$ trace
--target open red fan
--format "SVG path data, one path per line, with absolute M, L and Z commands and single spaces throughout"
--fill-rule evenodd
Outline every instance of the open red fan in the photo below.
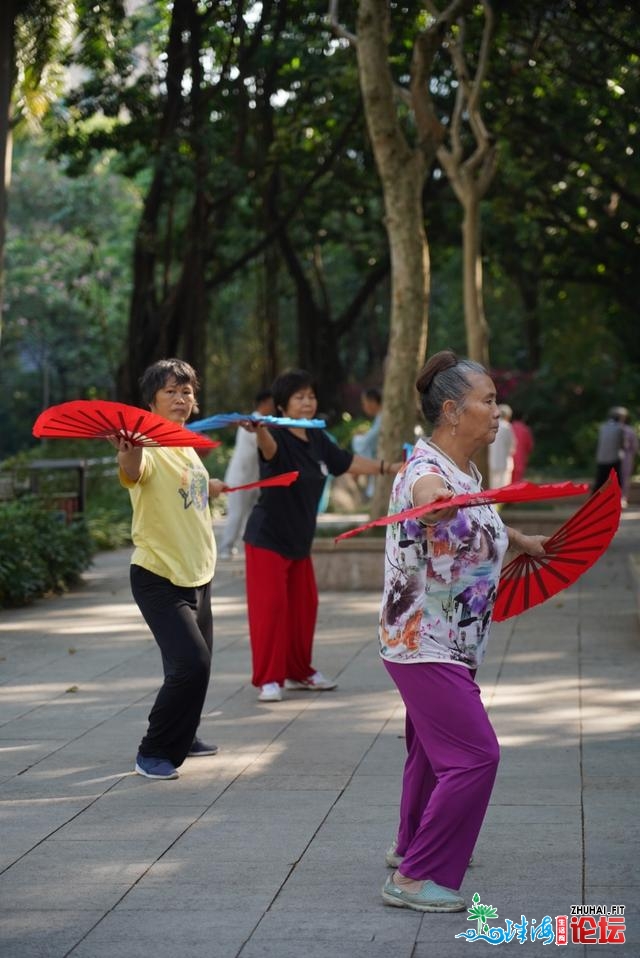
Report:
M 497 503 L 523 502 L 558 498 L 585 494 L 589 488 L 586 483 L 574 483 L 570 482 L 539 484 L 527 482 L 521 482 L 494 489 L 490 489 L 475 493 L 458 495 L 448 499 L 438 500 L 428 504 L 414 507 L 397 513 L 379 518 L 342 534 L 336 537 L 335 542 L 351 537 L 375 526 L 383 526 L 418 517 L 437 510 L 456 507 L 460 508 Z
M 33 435 L 39 438 L 105 438 L 112 435 L 122 435 L 135 446 L 154 446 L 191 447 L 209 449 L 217 447 L 220 443 L 185 428 L 152 412 L 118 402 L 102 400 L 74 400 L 47 408 L 38 417 L 33 428 Z
M 506 565 L 502 571 L 492 617 L 496 621 L 502 621 L 545 601 L 574 582 L 597 561 L 607 548 L 618 528 L 621 511 L 620 489 L 616 475 L 613 469 L 608 479 L 567 522 L 562 525 L 545 544 L 545 556 L 535 557 L 522 554 Z
M 262 488 L 278 486 L 289 486 L 296 481 L 299 475 L 299 471 L 293 471 L 276 475 L 275 476 L 238 486 L 225 486 L 223 490 L 226 493 L 244 490 L 250 490 L 256 488 Z

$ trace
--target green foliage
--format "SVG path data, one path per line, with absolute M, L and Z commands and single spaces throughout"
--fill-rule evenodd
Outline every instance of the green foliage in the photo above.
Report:
M 111 459 L 108 465 L 90 467 L 87 474 L 85 517 L 94 550 L 98 551 L 122 548 L 131 544 L 131 509 L 129 493 L 119 483 L 115 461 Z
M 637 278 L 640 268 L 640 228 L 636 219 L 640 195 L 640 176 L 637 159 L 640 142 L 638 25 L 636 5 L 626 2 L 612 4 L 588 0 L 578 5 L 540 1 L 519 5 L 503 5 L 486 99 L 488 123 L 500 142 L 500 166 L 496 187 L 488 208 L 487 237 L 490 246 L 522 293 L 530 325 L 523 343 L 533 367 L 548 359 L 544 337 L 555 338 L 553 304 L 569 307 L 571 322 L 587 315 L 590 328 L 607 325 L 610 335 L 607 350 L 612 360 L 640 361 L 640 340 L 637 335 Z M 578 332 L 572 330 L 570 349 L 582 345 Z
M 340 419 L 328 425 L 328 430 L 339 446 L 345 449 L 351 449 L 352 437 L 358 433 L 367 431 L 371 426 L 371 421 L 363 416 L 353 417 L 345 412 Z
M 23 605 L 50 592 L 62 592 L 77 581 L 81 572 L 90 565 L 92 549 L 87 526 L 81 519 L 75 519 L 68 525 L 63 515 L 48 508 L 43 502 L 33 499 L 21 499 L 0 504 L 0 609 Z
M 94 164 L 89 175 L 75 180 L 68 179 L 60 167 L 44 158 L 42 141 L 25 142 L 17 149 L 7 245 L 7 277 L 0 405 L 3 427 L 0 437 L 0 459 L 26 446 L 36 414 L 45 406 L 71 398 L 112 397 L 125 334 L 130 286 L 129 246 L 139 196 L 134 185 L 113 174 L 108 157 Z
M 108 509 L 94 505 L 87 513 L 86 522 L 93 548 L 97 551 L 107 551 L 125 547 L 131 543 L 131 519 L 129 515 L 123 514 L 124 510 Z
M 32 445 L 31 424 L 43 405 L 79 396 L 115 396 L 119 367 L 131 358 L 127 324 L 132 298 L 132 255 L 142 204 L 158 201 L 141 256 L 152 250 L 156 260 L 141 284 L 140 315 L 155 320 L 169 315 L 181 349 L 190 330 L 189 298 L 172 311 L 187 283 L 182 270 L 192 251 L 202 249 L 208 342 L 190 357 L 205 377 L 202 413 L 249 408 L 256 389 L 269 383 L 274 370 L 307 359 L 323 380 L 334 374 L 342 389 L 381 380 L 388 340 L 389 290 L 383 279 L 350 316 L 351 300 L 386 254 L 383 205 L 359 98 L 357 61 L 351 45 L 328 34 L 324 7 L 311 0 L 252 5 L 250 17 L 232 5 L 102 2 L 33 0 L 22 7 L 34 25 L 18 34 L 20 71 L 33 64 L 33 77 L 19 76 L 19 118 L 28 114 L 27 92 L 37 80 L 54 108 L 39 140 L 23 136 L 16 149 L 7 252 L 8 279 L 2 364 L 0 458 Z M 496 35 L 483 103 L 486 124 L 499 145 L 499 171 L 482 209 L 485 291 L 492 366 L 518 382 L 518 373 L 530 373 L 507 399 L 526 413 L 536 437 L 534 466 L 583 471 L 592 461 L 597 426 L 612 403 L 640 408 L 640 340 L 636 334 L 640 243 L 636 212 L 640 203 L 640 66 L 638 13 L 631 2 L 531 3 L 495 3 Z M 459 204 L 437 167 L 423 194 L 431 257 L 430 353 L 449 345 L 466 352 L 461 283 Z M 128 498 L 114 481 L 89 495 L 88 516 L 97 542 L 117 544 L 128 523 Z M 391 4 L 390 62 L 395 79 L 406 89 L 410 81 L 410 53 L 424 3 Z M 448 115 L 454 90 L 450 61 L 438 55 L 431 92 L 440 115 Z M 170 25 L 189 8 L 193 14 L 174 35 L 183 71 L 175 88 L 168 74 Z M 356 427 L 328 403 L 332 430 L 346 448 Z M 212 475 L 222 476 L 235 433 L 223 430 L 224 447 L 206 462 Z M 469 21 L 465 48 L 472 61 L 482 17 Z M 60 13 L 73 7 L 77 21 L 75 41 L 69 45 L 73 15 L 60 33 Z M 80 66 L 63 93 L 58 82 L 64 65 Z M 345 27 L 356 30 L 356 5 L 342 4 Z M 205 199 L 197 237 L 192 205 L 197 194 Z M 416 140 L 409 109 L 402 117 L 409 142 Z M 170 348 L 157 335 L 152 348 Z M 169 133 L 171 109 L 180 115 Z M 189 47 L 198 39 L 200 57 Z M 203 71 L 197 91 L 197 62 Z

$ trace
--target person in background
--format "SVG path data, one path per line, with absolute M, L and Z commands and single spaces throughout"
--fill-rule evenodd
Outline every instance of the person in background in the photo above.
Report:
M 612 407 L 609 412 L 607 420 L 599 426 L 596 450 L 596 474 L 592 491 L 594 492 L 604 484 L 613 468 L 619 483 L 622 489 L 622 463 L 624 456 L 625 435 L 622 424 L 622 416 L 621 407 Z
M 227 513 L 218 554 L 220 559 L 228 559 L 237 554 L 237 544 L 242 538 L 248 517 L 259 496 L 259 490 L 242 490 L 228 494 L 227 501 Z M 234 449 L 225 473 L 224 484 L 228 486 L 238 486 L 257 481 L 259 477 L 259 469 L 256 436 L 240 426 L 237 431 Z M 254 398 L 254 415 L 268 416 L 273 414 L 274 408 L 270 390 L 261 390 Z
M 215 755 L 219 747 L 205 744 L 196 735 L 209 682 L 213 634 L 211 603 L 211 584 L 217 562 L 208 497 L 221 493 L 222 481 L 211 479 L 193 447 L 137 447 L 119 435 L 108 439 L 117 452 L 120 482 L 129 492 L 133 511 L 132 524 L 133 553 L 129 572 L 133 596 L 161 652 L 164 680 L 150 713 L 147 731 L 139 746 L 134 771 L 149 779 L 178 779 L 178 768 L 187 756 Z M 148 367 L 139 381 L 143 402 L 155 413 L 181 426 L 198 410 L 196 396 L 199 383 L 195 370 L 186 362 L 174 358 L 161 360 Z
M 489 458 L 490 488 L 498 488 L 511 484 L 512 478 L 516 441 L 513 429 L 511 425 L 512 413 L 511 407 L 505 403 L 498 406 L 500 416 L 498 432 L 493 443 L 489 448 Z
M 631 424 L 629 411 L 624 407 L 620 407 L 621 423 L 624 435 L 623 456 L 621 463 L 621 476 L 622 504 L 625 509 L 629 501 L 631 486 L 631 482 L 634 472 L 635 462 L 639 447 L 639 442 L 636 430 Z
M 377 388 L 371 387 L 364 390 L 361 395 L 361 407 L 366 416 L 372 420 L 372 424 L 367 431 L 355 434 L 352 439 L 352 448 L 355 453 L 365 457 L 376 458 L 382 417 L 382 394 Z M 375 488 L 375 478 L 369 477 L 365 489 L 366 500 L 371 498 Z
M 246 580 L 248 615 L 253 667 L 252 684 L 260 689 L 259 700 L 265 702 L 281 701 L 283 689 L 326 691 L 336 688 L 336 682 L 327 678 L 312 665 L 312 651 L 318 601 L 315 577 L 310 554 L 316 527 L 317 512 L 327 476 L 395 474 L 402 464 L 366 458 L 342 449 L 321 428 L 272 428 L 247 422 L 245 427 L 256 433 L 259 453 L 261 478 L 295 470 L 299 472 L 298 480 L 287 488 L 264 488 L 249 517 L 245 531 Z M 295 419 L 316 419 L 317 403 L 315 382 L 305 370 L 290 370 L 277 377 L 271 389 L 277 414 Z
M 385 554 L 385 576 L 379 627 L 380 655 L 406 706 L 406 754 L 397 838 L 385 855 L 386 864 L 394 869 L 382 889 L 385 904 L 428 912 L 462 911 L 466 906 L 459 891 L 489 803 L 499 759 L 499 746 L 474 677 L 485 653 L 502 561 L 507 547 L 536 556 L 544 554 L 544 536 L 528 536 L 505 526 L 493 505 L 458 510 L 445 507 L 447 498 L 481 491 L 482 478 L 472 458 L 496 439 L 500 418 L 494 383 L 481 365 L 445 350 L 429 358 L 416 383 L 425 419 L 433 426 L 431 438 L 417 440 L 413 452 L 393 483 L 389 515 L 442 499 L 443 507 L 432 513 L 388 525 Z
M 511 482 L 519 482 L 523 480 L 525 476 L 529 459 L 534 447 L 534 440 L 532 430 L 522 416 L 516 414 L 511 422 L 512 429 L 515 437 L 515 450 L 513 456 L 513 469 Z

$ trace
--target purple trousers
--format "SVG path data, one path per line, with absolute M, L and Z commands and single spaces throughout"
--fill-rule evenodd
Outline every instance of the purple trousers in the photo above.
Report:
M 499 760 L 499 745 L 480 696 L 474 673 L 465 667 L 446 663 L 397 664 L 383 659 L 386 668 L 397 687 L 406 707 L 406 739 L 407 755 L 403 776 L 397 851 L 403 858 L 399 871 L 404 876 L 418 880 L 430 879 L 450 889 L 459 889 L 474 849 L 491 795 Z

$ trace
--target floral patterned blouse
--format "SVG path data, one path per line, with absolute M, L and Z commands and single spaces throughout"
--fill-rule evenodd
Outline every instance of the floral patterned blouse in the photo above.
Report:
M 380 653 L 383 658 L 397 663 L 448 662 L 474 669 L 480 664 L 485 652 L 498 580 L 508 541 L 506 528 L 494 506 L 482 505 L 459 510 L 453 519 L 424 527 L 415 518 L 388 526 L 385 553 L 385 579 L 379 627 Z M 467 475 L 434 446 L 421 439 L 416 444 L 411 456 L 394 481 L 389 508 L 390 514 L 412 508 L 412 489 L 417 480 L 427 475 L 440 475 L 455 495 L 479 492 L 481 488 L 481 474 Z

